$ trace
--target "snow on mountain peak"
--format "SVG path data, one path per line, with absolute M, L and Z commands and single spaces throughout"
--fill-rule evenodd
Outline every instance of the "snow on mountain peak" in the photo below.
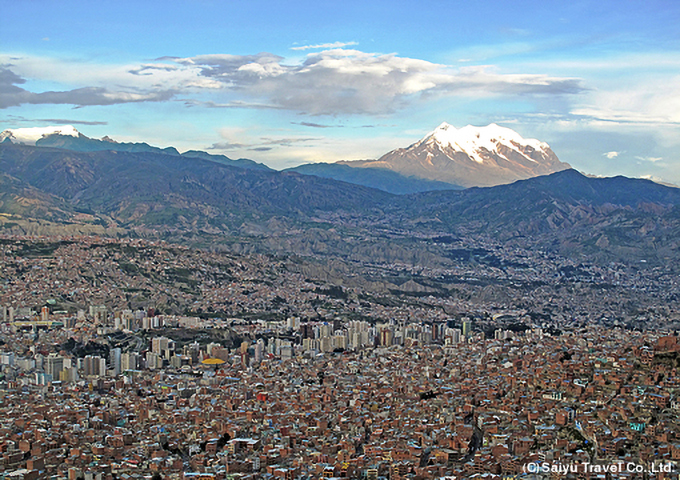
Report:
M 61 126 L 35 127 L 31 128 L 8 129 L 0 133 L 0 142 L 8 138 L 14 143 L 30 145 L 35 145 L 37 141 L 46 136 L 57 134 L 78 137 L 80 134 L 72 125 L 63 125 Z
M 518 148 L 528 146 L 536 150 L 546 150 L 550 148 L 546 143 L 533 139 L 525 139 L 514 130 L 494 124 L 483 127 L 478 127 L 470 125 L 458 129 L 445 122 L 413 146 L 419 146 L 425 144 L 436 144 L 443 148 L 448 148 L 465 153 L 473 160 L 481 164 L 484 160 L 481 154 L 486 150 L 490 153 L 503 156 L 499 151 L 498 147 L 502 145 L 518 152 L 530 160 L 534 162 Z
M 383 168 L 408 176 L 446 182 L 464 187 L 480 186 L 484 187 L 512 183 L 517 180 L 546 175 L 570 168 L 569 164 L 560 161 L 547 144 L 534 139 L 526 139 L 511 129 L 494 124 L 483 127 L 469 125 L 458 129 L 444 121 L 433 131 L 418 141 L 405 148 L 397 148 L 372 161 L 347 162 L 348 165 L 366 168 Z

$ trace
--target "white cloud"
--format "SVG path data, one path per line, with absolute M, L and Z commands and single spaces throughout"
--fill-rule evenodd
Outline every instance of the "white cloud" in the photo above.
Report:
M 644 175 L 640 175 L 639 178 L 653 181 L 653 182 L 661 184 L 667 186 L 675 187 L 676 188 L 680 188 L 677 183 L 670 182 L 666 179 L 660 177 L 656 175 L 651 174 L 648 174 Z
M 284 57 L 265 52 L 249 55 L 213 54 L 185 58 L 161 57 L 150 63 L 135 65 L 100 65 L 82 62 L 38 57 L 13 58 L 8 68 L 20 79 L 64 85 L 60 91 L 36 93 L 25 90 L 6 80 L 17 95 L 7 92 L 3 102 L 5 106 L 29 103 L 24 95 L 41 95 L 41 103 L 68 103 L 86 105 L 173 99 L 180 95 L 187 104 L 212 107 L 247 108 L 277 108 L 315 115 L 367 114 L 380 115 L 396 111 L 424 95 L 484 96 L 495 95 L 561 95 L 582 92 L 583 88 L 579 79 L 530 74 L 502 74 L 491 66 L 457 68 L 393 54 L 368 53 L 352 49 L 333 48 L 307 54 L 302 60 L 289 64 Z M 86 93 L 99 95 L 100 99 L 79 100 Z M 10 63 L 9 58 L 0 56 L 0 62 Z
M 557 78 L 544 75 L 519 74 L 508 75 L 495 72 L 492 67 L 469 67 L 458 69 L 426 61 L 389 54 L 368 53 L 357 50 L 335 48 L 310 54 L 300 63 L 288 65 L 282 57 L 266 53 L 245 56 L 227 55 L 210 55 L 179 59 L 166 59 L 177 64 L 199 69 L 200 75 L 222 83 L 225 90 L 249 99 L 259 105 L 268 104 L 272 106 L 310 114 L 385 114 L 396 110 L 423 94 L 456 95 L 484 95 L 552 94 L 556 95 L 576 93 L 583 90 L 580 80 L 571 78 Z M 225 106 L 235 106 L 232 101 Z
M 197 88 L 204 90 L 225 87 L 222 83 L 200 75 L 199 67 L 190 68 L 164 64 L 122 65 L 102 65 L 71 59 L 66 60 L 46 57 L 0 55 L 0 108 L 25 104 L 63 104 L 79 106 L 108 105 L 123 103 L 154 101 L 167 101 L 173 99 L 177 93 Z M 42 86 L 42 91 L 37 91 L 36 83 Z
M 635 158 L 644 162 L 657 163 L 662 161 L 664 159 L 661 157 L 652 157 L 646 156 L 648 157 L 640 156 L 636 156 Z
M 570 134 L 585 131 L 601 134 L 618 136 L 617 142 L 604 147 L 593 145 L 606 151 L 627 152 L 627 160 L 633 159 L 636 153 L 652 157 L 671 158 L 663 149 L 676 149 L 680 144 L 680 77 L 678 73 L 680 58 L 676 51 L 658 51 L 639 53 L 604 54 L 599 56 L 554 60 L 539 58 L 531 62 L 524 62 L 514 67 L 522 71 L 544 71 L 556 74 L 567 72 L 585 79 L 588 88 L 577 95 L 566 97 L 547 97 L 545 103 L 535 102 L 535 111 L 518 115 L 523 121 L 542 131 L 549 137 L 559 133 Z M 625 161 L 619 156 L 618 161 Z
M 0 109 L 5 108 L 19 106 L 23 104 L 74 105 L 78 107 L 99 105 L 98 106 L 126 103 L 151 102 L 160 102 L 172 99 L 176 92 L 171 89 L 161 89 L 157 88 L 146 90 L 125 87 L 113 89 L 92 86 L 62 90 L 52 90 L 36 93 L 19 86 L 27 83 L 25 79 L 21 77 L 5 66 L 0 65 Z
M 620 152 L 612 151 L 602 154 L 605 156 L 609 159 L 613 159 L 619 156 Z
M 673 127 L 680 127 L 680 76 L 674 75 L 668 76 L 660 75 L 653 79 L 647 77 L 622 87 L 616 84 L 610 85 L 606 84 L 584 96 L 582 104 L 574 107 L 570 113 L 590 119 L 596 122 L 608 123 L 614 125 Z
M 326 49 L 341 48 L 349 46 L 353 46 L 359 44 L 353 41 L 351 42 L 338 42 L 321 44 L 302 46 L 295 47 L 291 47 L 291 50 L 300 51 L 314 49 Z

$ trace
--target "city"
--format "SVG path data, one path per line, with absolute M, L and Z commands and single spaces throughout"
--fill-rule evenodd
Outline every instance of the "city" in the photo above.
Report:
M 0 399 L 3 471 L 6 478 L 103 479 L 126 478 L 396 478 L 604 478 L 616 471 L 617 478 L 678 478 L 676 465 L 680 458 L 679 342 L 672 330 L 641 331 L 629 326 L 577 319 L 533 317 L 524 305 L 479 304 L 470 300 L 404 296 L 427 302 L 397 302 L 398 296 L 357 295 L 357 289 L 326 286 L 266 257 L 211 254 L 160 242 L 91 238 L 3 238 L 2 330 Z M 623 271 L 610 271 L 620 283 L 633 282 Z M 521 276 L 538 271 L 539 263 L 522 268 Z M 582 268 L 574 282 L 588 281 Z M 187 306 L 185 312 L 171 311 L 172 306 Z M 64 274 L 64 264 L 78 275 Z M 645 290 L 640 275 L 634 281 Z

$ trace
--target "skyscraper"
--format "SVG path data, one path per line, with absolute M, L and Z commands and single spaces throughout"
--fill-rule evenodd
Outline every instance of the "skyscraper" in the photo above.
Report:
M 465 337 L 469 336 L 471 332 L 471 322 L 469 319 L 465 319 L 462 323 L 462 335 Z
M 45 363 L 45 373 L 51 375 L 53 379 L 58 380 L 60 372 L 64 369 L 64 358 L 56 354 L 52 353 L 47 356 Z

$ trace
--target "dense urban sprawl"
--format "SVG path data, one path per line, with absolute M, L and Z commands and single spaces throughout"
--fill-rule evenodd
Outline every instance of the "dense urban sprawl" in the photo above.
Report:
M 678 478 L 676 465 L 680 460 L 680 343 L 673 331 L 631 329 L 576 315 L 553 322 L 528 310 L 522 298 L 510 303 L 420 295 L 398 303 L 395 296 L 332 286 L 309 278 L 284 260 L 265 256 L 240 257 L 139 240 L 5 238 L 2 246 L 0 424 L 1 476 L 20 479 L 236 478 L 301 479 L 334 478 L 397 479 L 462 478 Z M 609 281 L 630 282 L 632 277 L 622 271 Z M 636 276 L 640 289 L 646 288 L 643 275 Z M 614 275 L 617 266 L 600 275 Z

